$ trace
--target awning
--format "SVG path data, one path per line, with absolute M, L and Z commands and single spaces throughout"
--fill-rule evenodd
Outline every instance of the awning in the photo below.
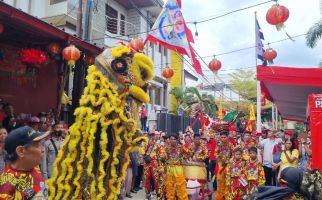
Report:
M 42 45 L 51 42 L 57 42 L 67 44 L 73 44 L 81 50 L 92 54 L 97 55 L 102 52 L 102 49 L 94 45 L 84 41 L 61 30 L 41 20 L 11 6 L 5 3 L 0 2 L 0 19 L 4 26 L 4 31 L 0 37 L 0 42 L 5 43 L 14 43 L 19 45 L 24 44 L 29 42 L 35 44 Z
M 322 68 L 296 68 L 276 66 L 257 66 L 257 78 L 261 83 L 261 88 L 263 93 L 265 93 L 267 99 L 273 102 L 277 106 L 279 113 L 283 119 L 299 121 L 305 121 L 306 117 L 306 111 L 308 95 L 311 94 L 318 94 L 322 93 Z

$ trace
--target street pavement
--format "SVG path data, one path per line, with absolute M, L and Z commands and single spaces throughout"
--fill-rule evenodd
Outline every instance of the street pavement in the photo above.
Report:
M 145 200 L 145 193 L 143 188 L 142 190 L 138 191 L 139 192 L 135 194 L 131 193 L 131 195 L 134 197 L 130 198 L 125 198 L 125 200 Z M 153 196 L 151 200 L 156 200 L 156 196 Z M 209 184 L 209 188 L 213 189 L 212 188 L 212 184 L 208 183 Z M 215 194 L 214 192 L 213 196 L 213 198 Z

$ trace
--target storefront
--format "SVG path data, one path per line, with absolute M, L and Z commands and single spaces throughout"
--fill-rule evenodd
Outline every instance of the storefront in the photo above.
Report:
M 86 72 L 86 68 L 94 61 L 94 57 L 103 50 L 96 46 L 81 40 L 53 26 L 0 1 L 0 98 L 5 102 L 10 103 L 14 106 L 16 114 L 24 113 L 32 115 L 36 115 L 40 112 L 48 112 L 52 109 L 56 110 L 61 110 L 61 97 L 63 90 L 73 98 L 73 105 L 70 110 L 76 106 L 84 85 Z M 68 73 L 69 68 L 66 61 L 62 55 L 62 49 L 70 45 L 74 45 L 79 50 L 80 58 L 76 63 L 72 73 Z M 73 76 L 68 75 L 73 73 Z

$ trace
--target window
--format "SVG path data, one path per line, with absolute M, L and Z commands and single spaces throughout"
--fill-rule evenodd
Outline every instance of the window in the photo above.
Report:
M 161 105 L 161 88 L 155 88 L 155 105 Z
M 164 49 L 164 55 L 167 59 L 168 55 L 168 51 L 165 47 Z
M 107 31 L 114 34 L 117 34 L 118 20 L 118 14 L 117 10 L 116 10 L 108 5 L 106 4 L 105 12 L 106 16 L 106 23 Z
M 50 0 L 50 5 L 56 4 L 59 3 L 67 1 L 65 0 Z
M 159 50 L 158 48 L 160 54 L 161 52 L 162 54 L 162 47 L 159 43 Z
M 122 13 L 121 15 L 120 26 L 120 35 L 123 35 L 124 37 L 125 33 L 125 17 Z

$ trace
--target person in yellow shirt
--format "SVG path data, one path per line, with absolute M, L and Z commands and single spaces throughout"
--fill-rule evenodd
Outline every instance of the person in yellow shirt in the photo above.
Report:
M 299 153 L 295 146 L 295 140 L 293 139 L 287 139 L 285 143 L 285 147 L 283 151 L 282 150 L 281 159 L 281 170 L 282 170 L 287 167 L 293 167 L 297 168 L 298 167 Z
M 296 168 L 298 167 L 299 153 L 295 146 L 295 142 L 294 138 L 289 138 L 285 141 L 285 145 L 286 146 L 282 147 L 281 160 L 282 161 L 275 166 L 280 166 L 280 169 L 278 177 L 277 181 L 278 180 L 279 180 L 280 175 L 282 171 L 282 170 L 288 167 L 292 167 Z

